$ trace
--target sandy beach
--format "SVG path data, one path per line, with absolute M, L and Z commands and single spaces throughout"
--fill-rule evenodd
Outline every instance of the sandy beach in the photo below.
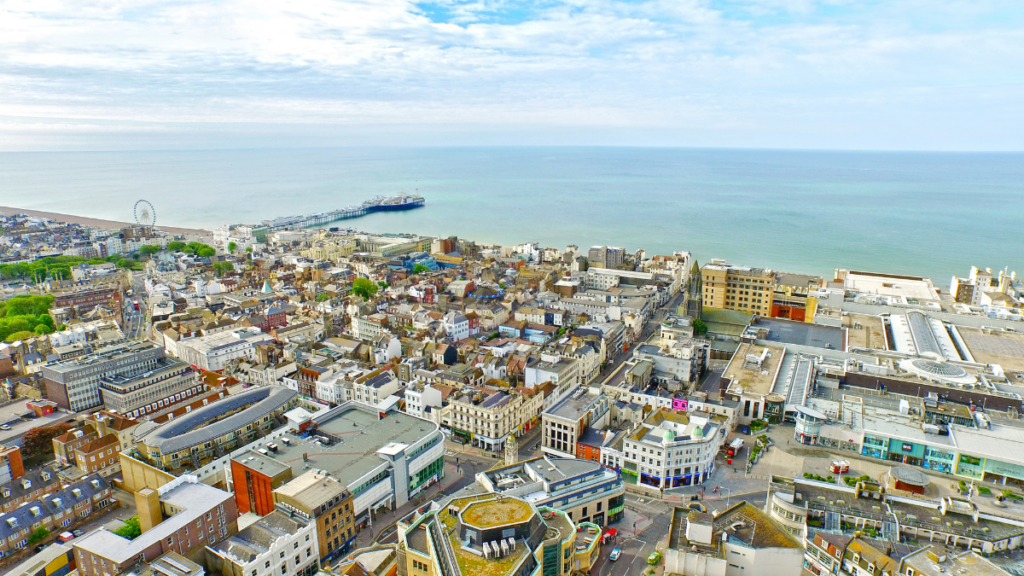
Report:
M 77 216 L 65 214 L 4 206 L 0 206 L 0 212 L 6 215 L 23 214 L 62 222 L 75 223 L 85 226 L 104 228 L 124 228 L 132 223 Z M 155 228 L 171 234 L 178 234 L 186 236 L 213 236 L 210 232 L 206 230 L 159 225 Z

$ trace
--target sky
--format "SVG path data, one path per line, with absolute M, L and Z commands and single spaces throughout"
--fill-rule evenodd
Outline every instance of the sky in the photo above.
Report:
M 1024 151 L 1024 3 L 980 0 L 847 1 L 843 0 L 550 0 L 523 2 L 485 0 L 417 2 L 402 0 L 0 0 L 0 151 L 216 148 L 371 145 L 609 145 L 827 149 Z

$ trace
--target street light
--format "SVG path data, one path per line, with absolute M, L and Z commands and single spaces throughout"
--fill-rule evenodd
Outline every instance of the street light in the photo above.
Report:
M 722 490 L 727 490 L 730 492 L 727 496 L 727 508 L 729 507 L 731 499 L 731 488 L 721 487 L 719 488 Z

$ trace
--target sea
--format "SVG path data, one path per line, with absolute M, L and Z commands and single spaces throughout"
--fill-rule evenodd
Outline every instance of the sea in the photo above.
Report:
M 334 225 L 374 232 L 406 232 L 445 237 L 456 236 L 487 244 L 535 243 L 560 249 L 605 244 L 645 250 L 649 256 L 689 250 L 702 263 L 717 257 L 736 265 L 829 276 L 839 268 L 928 276 L 945 289 L 952 275 L 967 275 L 970 265 L 1024 271 L 1024 153 L 943 153 L 581 147 L 351 148 L 0 153 L 0 205 L 124 221 L 133 220 L 133 207 L 140 198 L 153 203 L 158 224 L 211 229 L 228 223 L 251 223 L 282 216 L 325 211 L 360 203 L 374 196 L 417 192 L 426 198 L 426 208 L 404 212 L 380 213 Z

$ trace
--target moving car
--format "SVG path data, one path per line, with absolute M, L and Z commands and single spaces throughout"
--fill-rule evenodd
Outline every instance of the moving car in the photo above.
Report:
M 621 555 L 622 553 L 621 549 L 619 548 L 614 548 L 610 554 L 609 559 L 612 561 L 617 561 Z
M 58 538 L 59 542 L 65 543 L 71 540 L 75 537 L 73 533 L 68 531 L 65 531 L 60 534 Z
M 8 424 L 2 424 L 4 425 L 0 425 L 0 430 L 10 430 L 11 428 L 12 427 Z

